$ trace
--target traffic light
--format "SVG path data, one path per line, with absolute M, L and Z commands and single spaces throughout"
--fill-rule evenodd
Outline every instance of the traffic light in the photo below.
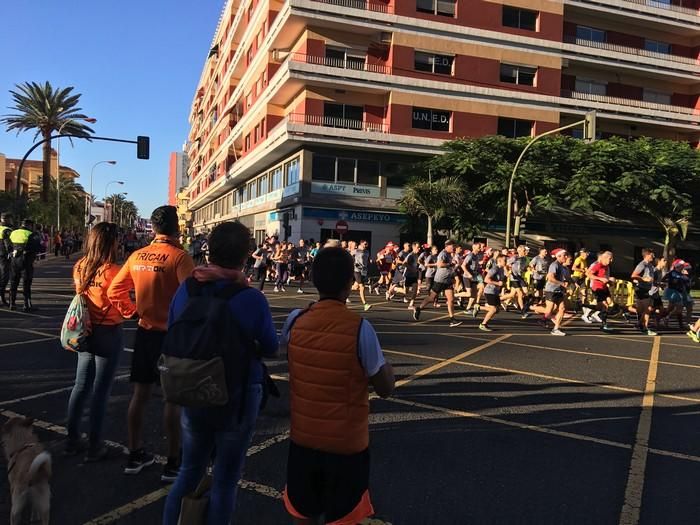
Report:
M 585 140 L 589 142 L 592 142 L 596 140 L 596 122 L 597 114 L 595 110 L 586 113 L 584 119 L 584 131 L 583 135 Z
M 137 136 L 137 158 L 139 159 L 148 160 L 150 157 L 150 138 L 147 136 Z

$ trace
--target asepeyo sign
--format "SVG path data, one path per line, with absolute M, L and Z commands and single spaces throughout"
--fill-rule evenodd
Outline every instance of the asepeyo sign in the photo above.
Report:
M 380 198 L 380 189 L 376 186 L 369 186 L 351 185 L 332 183 L 312 182 L 312 192 L 315 193 L 352 196 L 361 197 L 367 197 Z

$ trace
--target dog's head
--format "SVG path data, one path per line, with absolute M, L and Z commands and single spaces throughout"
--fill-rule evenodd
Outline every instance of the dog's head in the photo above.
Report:
M 10 448 L 12 448 L 13 443 L 19 439 L 22 439 L 32 432 L 31 428 L 35 419 L 21 416 L 14 416 L 4 423 L 0 430 L 0 435 L 3 445 L 8 452 L 11 452 Z

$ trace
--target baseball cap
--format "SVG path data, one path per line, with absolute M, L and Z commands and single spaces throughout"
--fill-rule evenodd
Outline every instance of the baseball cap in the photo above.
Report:
M 681 259 L 675 259 L 672 264 L 673 267 L 682 267 L 686 266 L 687 263 L 683 260 Z
M 427 243 L 426 243 L 422 245 L 422 248 L 426 249 L 431 247 L 431 245 Z
M 555 256 L 555 257 L 562 253 L 566 253 L 568 252 L 564 249 L 560 248 L 557 248 L 551 251 L 551 255 Z

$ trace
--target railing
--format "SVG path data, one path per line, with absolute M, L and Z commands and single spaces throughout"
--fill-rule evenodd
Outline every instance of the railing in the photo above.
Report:
M 656 103 L 639 100 L 603 95 L 594 94 L 583 92 L 567 90 L 562 90 L 561 95 L 562 97 L 601 103 L 604 103 L 645 109 L 689 115 L 693 115 L 697 112 L 694 108 Z
M 391 68 L 387 66 L 379 64 L 372 64 L 367 62 L 365 57 L 363 61 L 355 60 L 351 57 L 344 59 L 310 55 L 299 53 L 292 53 L 289 59 L 290 61 L 330 67 L 344 69 L 390 75 L 393 74 Z
M 564 35 L 564 42 L 588 47 L 638 56 L 642 56 L 650 58 L 681 63 L 692 65 L 700 65 L 697 59 L 670 54 L 667 54 L 636 48 L 621 45 L 578 38 L 573 35 Z
M 695 15 L 697 16 L 699 13 L 697 9 L 689 8 L 676 5 L 669 3 L 662 2 L 651 0 L 623 0 L 627 2 L 654 8 L 665 9 L 681 13 Z
M 287 122 L 293 124 L 297 124 L 354 130 L 361 131 L 379 133 L 388 133 L 388 125 L 382 122 L 377 123 L 364 120 L 342 118 L 319 115 L 314 115 L 293 113 L 287 116 Z
M 389 13 L 392 11 L 387 4 L 370 0 L 366 1 L 362 0 L 313 0 L 318 2 L 333 5 L 355 9 L 366 10 L 383 13 Z

